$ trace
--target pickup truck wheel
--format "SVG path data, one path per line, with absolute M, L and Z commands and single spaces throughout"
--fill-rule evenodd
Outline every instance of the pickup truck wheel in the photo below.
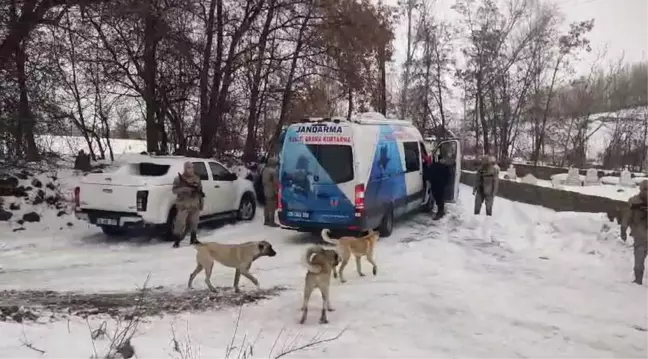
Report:
M 110 226 L 102 226 L 101 228 L 104 234 L 108 236 L 114 237 L 123 236 L 127 233 L 126 229 L 120 227 Z
M 388 237 L 392 234 L 394 221 L 392 208 L 388 208 L 384 214 L 382 220 L 378 229 L 379 232 L 381 237 Z
M 238 220 L 249 221 L 254 218 L 256 210 L 256 204 L 252 195 L 248 193 L 245 193 L 242 198 L 239 206 L 238 213 Z

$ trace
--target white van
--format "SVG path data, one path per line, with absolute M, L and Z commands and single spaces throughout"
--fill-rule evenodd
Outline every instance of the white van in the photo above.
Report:
M 280 224 L 283 228 L 315 233 L 323 228 L 338 230 L 361 231 L 377 228 L 385 238 L 391 234 L 394 220 L 410 212 L 417 211 L 427 203 L 428 194 L 423 179 L 423 161 L 428 155 L 423 138 L 419 132 L 409 121 L 387 119 L 377 112 L 363 113 L 350 121 L 342 118 L 327 118 L 311 119 L 291 125 L 287 130 L 281 153 L 278 216 Z M 453 139 L 439 143 L 439 148 L 455 155 L 455 174 L 460 173 L 460 154 L 459 141 Z M 448 189 L 448 201 L 453 202 L 457 197 L 459 175 L 454 175 Z M 455 148 L 454 152 L 446 151 L 450 147 Z

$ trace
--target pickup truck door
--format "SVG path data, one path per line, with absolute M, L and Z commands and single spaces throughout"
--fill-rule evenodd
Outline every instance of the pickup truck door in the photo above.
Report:
M 193 162 L 195 175 L 201 179 L 201 182 L 205 196 L 204 201 L 204 206 L 201 212 L 201 216 L 209 215 L 213 213 L 212 205 L 208 199 L 210 198 L 214 198 L 215 194 L 215 190 L 209 178 L 209 174 L 205 162 Z
M 237 190 L 235 182 L 237 178 L 236 174 L 232 173 L 219 163 L 211 161 L 209 163 L 210 170 L 212 175 L 210 185 L 214 190 L 214 194 L 210 198 L 213 208 L 213 213 L 220 213 L 234 210 L 236 205 L 235 201 L 237 194 Z

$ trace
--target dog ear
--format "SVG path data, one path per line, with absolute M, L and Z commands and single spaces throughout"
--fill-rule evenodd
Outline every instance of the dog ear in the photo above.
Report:
M 266 244 L 262 242 L 259 242 L 258 245 L 258 250 L 261 252 L 263 252 L 266 246 Z

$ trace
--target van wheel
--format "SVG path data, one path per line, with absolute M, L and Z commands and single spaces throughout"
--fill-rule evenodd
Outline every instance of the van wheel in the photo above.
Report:
M 383 217 L 379 227 L 378 228 L 381 237 L 388 237 L 392 234 L 393 230 L 394 219 L 393 216 L 393 211 L 390 207 L 383 215 Z
M 101 228 L 104 234 L 111 237 L 120 237 L 126 235 L 127 233 L 126 229 L 120 227 L 112 226 L 102 226 Z
M 244 221 L 249 221 L 253 219 L 255 215 L 256 209 L 256 204 L 253 196 L 249 193 L 245 193 L 242 198 L 239 207 L 237 215 L 238 219 Z

